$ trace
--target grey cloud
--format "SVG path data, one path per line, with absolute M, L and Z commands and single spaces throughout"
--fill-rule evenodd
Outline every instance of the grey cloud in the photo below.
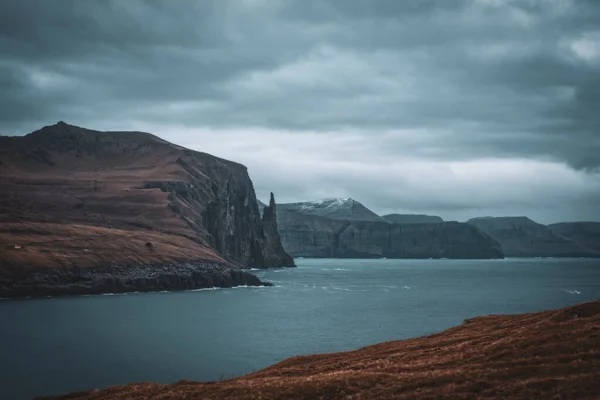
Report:
M 600 165 L 600 5 L 596 0 L 431 0 L 414 2 L 390 0 L 208 0 L 191 2 L 140 0 L 118 1 L 70 0 L 6 0 L 0 3 L 0 132 L 22 134 L 58 120 L 101 129 L 143 129 L 167 136 L 183 144 L 195 142 L 187 136 L 202 130 L 230 137 L 218 154 L 244 161 L 246 153 L 234 144 L 243 142 L 249 131 L 291 134 L 290 146 L 299 145 L 309 136 L 318 147 L 297 152 L 297 158 L 310 158 L 320 146 L 329 151 L 329 157 L 315 157 L 316 163 L 353 157 L 361 168 L 415 157 L 433 163 L 464 162 L 481 159 L 530 160 L 563 164 L 580 171 L 583 180 L 595 176 Z M 361 196 L 350 192 L 376 189 L 336 175 L 312 179 L 308 174 L 295 179 L 302 187 L 271 176 L 261 163 L 248 158 L 260 180 L 273 179 L 290 200 L 331 195 Z M 393 208 L 393 200 L 411 203 L 410 199 L 395 192 L 372 201 L 381 209 Z M 474 201 L 447 199 L 428 206 L 432 208 L 469 209 Z M 356 138 L 351 150 L 332 151 L 331 144 L 342 146 L 338 137 Z M 586 203 L 595 196 L 580 192 Z M 353 178 L 372 181 L 375 175 Z M 206 141 L 195 146 L 204 151 Z M 421 186 L 418 193 L 430 193 Z M 563 199 L 566 205 L 576 200 Z

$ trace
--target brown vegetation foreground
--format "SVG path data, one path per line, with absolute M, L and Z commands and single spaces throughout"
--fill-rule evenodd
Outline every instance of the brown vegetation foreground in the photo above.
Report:
M 200 383 L 184 381 L 171 385 L 142 383 L 56 397 L 47 397 L 46 400 L 99 400 L 118 399 L 122 400 L 213 399 L 328 399 L 339 398 L 362 399 L 435 399 L 439 398 L 470 399 L 480 398 L 493 399 L 517 398 L 522 399 L 600 399 L 600 300 L 559 310 L 522 315 L 478 317 L 438 334 L 414 339 L 384 343 L 349 352 L 295 357 L 253 374 L 223 382 Z

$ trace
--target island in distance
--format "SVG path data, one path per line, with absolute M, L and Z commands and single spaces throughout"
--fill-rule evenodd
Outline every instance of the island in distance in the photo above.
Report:
M 294 261 L 282 248 L 277 229 L 274 198 L 260 217 L 253 185 L 243 165 L 177 146 L 148 133 L 134 132 L 98 132 L 59 122 L 22 137 L 0 137 L 0 297 L 45 296 L 49 295 L 190 289 L 263 284 L 257 277 L 241 268 L 294 267 Z
M 354 199 L 346 198 L 284 204 L 277 204 L 277 219 L 282 242 L 285 249 L 295 257 L 384 258 L 455 258 L 459 259 L 517 257 L 600 257 L 600 223 L 594 222 L 555 224 L 547 226 L 539 224 L 525 217 L 474 218 L 465 223 L 455 222 L 445 222 L 440 216 L 397 214 L 380 216 Z M 259 207 L 265 206 L 259 202 Z
M 175 145 L 148 133 L 136 132 L 99 132 L 60 122 L 21 137 L 0 137 L 0 297 L 18 297 L 117 292 L 179 290 L 265 284 L 243 268 L 293 267 L 293 257 L 375 258 L 430 258 L 487 259 L 517 256 L 544 257 L 597 257 L 600 253 L 598 242 L 598 223 L 562 224 L 546 227 L 525 218 L 494 218 L 474 219 L 467 222 L 447 222 L 436 216 L 391 214 L 382 217 L 352 198 L 332 199 L 300 203 L 276 204 L 272 194 L 268 206 L 257 201 L 252 181 L 243 165 Z

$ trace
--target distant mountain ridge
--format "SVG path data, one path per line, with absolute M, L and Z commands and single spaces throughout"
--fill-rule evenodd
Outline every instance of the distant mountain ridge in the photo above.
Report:
M 278 204 L 278 225 L 282 242 L 286 250 L 294 256 L 311 257 L 421 257 L 443 257 L 438 244 L 433 245 L 440 235 L 457 235 L 456 226 L 447 224 L 440 216 L 417 214 L 389 214 L 381 217 L 356 200 L 348 198 L 282 204 Z M 487 236 L 491 237 L 505 255 L 511 257 L 600 257 L 600 223 L 586 222 L 554 224 L 547 226 L 537 223 L 526 217 L 497 217 L 488 216 L 470 219 L 466 223 Z M 466 247 L 461 250 L 463 257 L 497 257 L 497 253 L 490 244 L 487 251 L 467 251 Z M 423 225 L 412 229 L 388 226 L 395 225 Z M 419 229 L 430 232 L 431 237 L 417 235 Z M 473 240 L 477 236 L 474 232 L 461 231 Z M 350 241 L 345 235 L 346 230 L 354 235 Z M 404 235 L 391 234 L 389 232 L 402 230 Z M 266 206 L 259 201 L 259 210 Z M 429 251 L 424 249 L 429 240 Z M 461 252 L 454 251 L 454 257 Z M 438 224 L 437 228 L 430 226 Z M 410 236 L 416 234 L 419 238 Z
M 588 248 L 597 252 L 600 252 L 600 222 L 569 222 L 565 223 L 560 223 L 548 225 L 548 228 L 557 234 L 579 243 Z
M 467 224 L 458 222 L 446 223 L 438 217 L 411 215 L 393 215 L 390 219 L 410 220 L 410 223 L 396 223 L 378 215 L 354 199 L 344 198 L 277 205 L 277 219 L 281 240 L 286 251 L 296 257 L 372 258 L 503 258 L 500 244 L 486 234 Z
M 557 233 L 547 226 L 539 224 L 524 216 L 518 217 L 483 217 L 470 219 L 468 223 L 487 233 L 501 244 L 505 255 L 511 257 L 596 257 L 600 254 L 576 241 L 572 240 Z
M 277 217 L 280 236 L 285 250 L 294 257 L 339 258 L 433 258 L 475 259 L 504 258 L 500 244 L 489 236 L 471 225 L 456 222 L 405 224 L 399 224 L 382 221 L 343 220 L 304 214 L 294 210 L 278 210 Z

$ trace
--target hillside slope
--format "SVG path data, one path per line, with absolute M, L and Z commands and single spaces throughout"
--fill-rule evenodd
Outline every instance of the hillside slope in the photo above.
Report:
M 293 265 L 293 261 L 282 249 L 277 236 L 265 234 L 264 223 L 259 213 L 253 186 L 246 169 L 243 165 L 174 145 L 148 133 L 134 132 L 98 132 L 58 122 L 23 137 L 0 137 L 0 287 L 0 296 L 11 294 L 6 287 L 35 273 L 78 268 L 98 268 L 104 270 L 113 266 L 152 266 L 147 274 L 156 274 L 155 266 L 205 262 L 227 268 L 243 266 L 263 268 Z M 162 286 L 178 287 L 183 284 L 161 282 Z M 199 279 L 191 278 L 190 286 L 201 284 Z M 131 278 L 125 284 L 124 290 L 131 289 Z M 192 268 L 193 272 L 204 272 L 203 268 Z M 50 278 L 65 283 L 63 278 Z
M 600 379 L 600 300 L 559 310 L 520 315 L 479 317 L 468 320 L 462 325 L 427 337 L 384 343 L 349 352 L 294 357 L 261 371 L 229 381 L 202 383 L 184 381 L 173 384 L 141 383 L 61 396 L 43 398 L 49 400 L 233 399 L 342 399 L 350 398 L 371 399 L 477 399 L 597 399 L 600 393 L 597 383 Z

